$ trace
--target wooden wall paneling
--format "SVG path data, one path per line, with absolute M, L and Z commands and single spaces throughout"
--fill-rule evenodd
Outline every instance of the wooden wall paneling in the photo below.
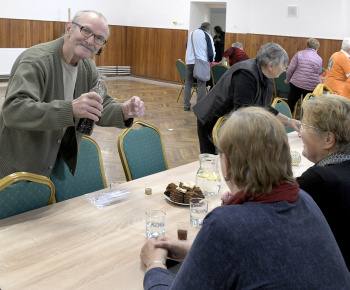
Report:
M 97 66 L 122 66 L 131 65 L 127 58 L 128 49 L 127 51 L 126 27 L 122 26 L 110 26 L 110 35 L 107 42 L 105 46 L 103 46 L 101 55 L 97 56 L 94 58 Z
M 265 35 L 251 34 L 225 33 L 225 49 L 229 48 L 234 42 L 242 42 L 244 50 L 251 58 L 255 57 L 261 45 L 272 41 L 282 46 L 286 51 L 289 57 L 290 61 L 295 54 L 295 53 L 306 48 L 306 43 L 309 38 L 301 37 L 275 36 Z M 322 67 L 326 68 L 328 63 L 329 59 L 333 53 L 339 51 L 341 47 L 342 40 L 322 39 L 318 39 L 320 42 L 320 48 L 318 51 L 318 53 L 322 59 L 323 63 Z
M 188 34 L 187 30 L 133 27 L 121 26 L 110 26 L 111 34 L 109 39 L 101 55 L 95 57 L 96 64 L 99 66 L 131 65 L 131 74 L 142 77 L 179 82 L 180 80 L 175 65 L 175 61 L 180 58 L 185 61 L 186 44 Z M 65 24 L 64 22 L 14 19 L 6 19 L 2 18 L 0 21 L 0 48 L 21 48 L 30 47 L 37 44 L 54 40 L 62 35 L 62 29 Z M 243 45 L 245 51 L 249 57 L 253 58 L 263 44 L 273 41 L 281 45 L 287 51 L 290 60 L 297 51 L 304 49 L 308 38 L 300 37 L 278 36 L 255 34 L 226 33 L 225 49 L 229 48 L 233 42 L 240 41 Z M 326 68 L 330 57 L 333 53 L 340 50 L 342 41 L 329 39 L 318 39 L 321 45 L 318 53 L 321 57 L 323 61 L 323 67 Z
M 127 28 L 128 40 L 128 49 L 131 53 L 131 73 L 135 75 L 157 79 L 180 82 L 175 65 L 175 61 L 179 58 L 185 61 L 185 56 L 187 36 L 187 31 L 183 30 L 165 29 L 149 28 L 129 27 Z

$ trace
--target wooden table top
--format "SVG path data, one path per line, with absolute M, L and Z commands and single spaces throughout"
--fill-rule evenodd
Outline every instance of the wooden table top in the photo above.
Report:
M 177 238 L 176 223 L 180 221 L 189 222 L 189 207 L 175 204 L 168 201 L 163 193 L 167 185 L 172 182 L 195 181 L 196 173 L 199 167 L 198 161 L 119 185 L 112 189 L 126 189 L 130 192 L 125 199 L 99 210 L 88 202 L 86 196 L 82 196 L 19 215 L 0 221 L 0 288 L 5 290 L 20 289 L 143 289 L 143 280 L 145 269 L 139 258 L 140 250 L 146 240 L 145 231 L 145 211 L 149 209 L 158 209 L 166 212 L 166 235 L 173 238 Z M 228 189 L 223 179 L 220 192 L 217 196 L 208 198 L 210 210 L 220 205 L 220 198 L 222 193 Z M 302 144 L 296 133 L 289 133 L 291 149 L 301 153 Z M 297 177 L 312 164 L 303 157 L 301 164 L 292 168 Z M 190 240 L 194 239 L 199 229 L 190 225 L 188 236 Z M 146 195 L 144 190 L 148 187 L 152 188 L 152 195 Z M 108 188 L 100 192 L 109 192 Z

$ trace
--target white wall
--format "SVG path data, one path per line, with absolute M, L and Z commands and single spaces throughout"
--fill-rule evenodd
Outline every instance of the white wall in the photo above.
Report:
M 243 0 L 227 0 L 226 23 L 226 32 L 237 33 L 250 33 L 294 36 L 339 39 L 350 35 L 350 20 L 348 16 L 350 12 L 350 5 L 347 0 L 321 0 Z M 67 21 L 68 17 L 68 8 L 71 8 L 71 16 L 80 9 L 95 9 L 103 13 L 110 24 L 117 25 L 181 29 L 190 29 L 190 16 L 191 7 L 198 7 L 198 17 L 193 16 L 197 21 L 191 20 L 195 29 L 201 24 L 201 19 L 208 17 L 205 7 L 224 2 L 215 0 L 208 1 L 172 0 L 153 0 L 149 1 L 141 0 L 104 0 L 96 1 L 88 0 L 80 1 L 62 0 L 58 1 L 36 0 L 29 1 L 25 0 L 15 0 L 9 1 L 1 0 L 0 18 L 34 19 L 38 20 Z M 287 18 L 287 5 L 299 5 L 299 18 Z M 177 25 L 173 25 L 173 21 L 177 21 Z M 206 21 L 210 21 L 209 17 Z

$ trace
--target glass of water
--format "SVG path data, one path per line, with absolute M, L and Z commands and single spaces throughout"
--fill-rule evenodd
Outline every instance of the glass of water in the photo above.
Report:
M 158 210 L 150 210 L 146 211 L 146 235 L 147 239 L 154 238 L 156 238 L 161 235 L 165 235 L 165 218 L 166 214 L 164 211 Z
M 202 198 L 191 198 L 190 201 L 190 221 L 193 226 L 202 226 L 204 218 L 208 212 L 208 201 Z

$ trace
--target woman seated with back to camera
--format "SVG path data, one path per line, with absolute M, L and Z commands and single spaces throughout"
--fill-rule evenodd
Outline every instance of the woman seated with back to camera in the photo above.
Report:
M 316 164 L 301 175 L 297 180 L 301 188 L 310 194 L 320 208 L 328 222 L 342 253 L 349 270 L 350 268 L 350 239 L 349 235 L 350 215 L 350 100 L 341 96 L 328 94 L 309 99 L 303 104 L 303 122 L 300 129 L 299 135 L 304 143 L 304 147 L 302 153 L 306 158 Z
M 267 289 L 346 289 L 350 284 L 350 275 L 335 239 L 321 211 L 309 195 L 299 188 L 293 177 L 290 150 L 287 135 L 283 125 L 276 117 L 265 109 L 256 107 L 247 107 L 235 111 L 225 123 L 219 133 L 218 144 L 222 174 L 233 195 L 224 205 L 216 208 L 206 216 L 203 225 L 193 243 L 175 240 L 164 237 L 147 240 L 141 251 L 141 260 L 148 267 L 144 279 L 144 289 Z M 168 256 L 174 259 L 184 259 L 176 278 L 172 275 L 160 261 L 165 261 Z

